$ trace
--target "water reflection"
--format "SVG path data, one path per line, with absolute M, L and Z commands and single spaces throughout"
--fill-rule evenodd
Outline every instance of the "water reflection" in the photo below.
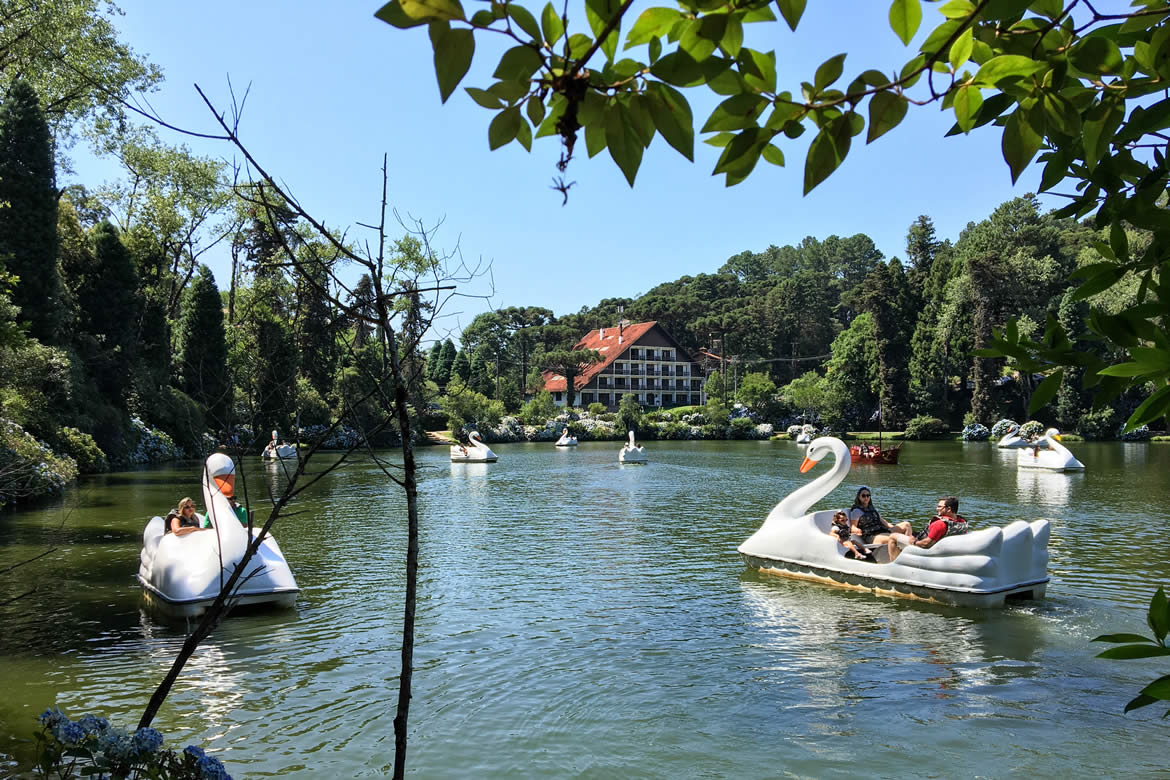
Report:
M 1121 444 L 1122 460 L 1127 469 L 1138 468 L 1142 468 L 1146 466 L 1149 455 L 1151 444 L 1143 442 L 1124 442 Z
M 1066 506 L 1069 502 L 1072 482 L 1084 476 L 1082 472 L 1052 472 L 1036 469 L 1018 468 L 1016 472 L 1017 490 L 1017 498 L 1021 503 L 1054 506 Z

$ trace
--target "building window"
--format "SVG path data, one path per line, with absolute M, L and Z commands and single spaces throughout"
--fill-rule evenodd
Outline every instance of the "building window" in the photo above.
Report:
M 582 392 L 582 404 L 586 405 L 592 403 L 594 395 L 592 392 Z
M 612 405 L 611 400 L 611 394 L 607 393 L 600 393 L 599 396 L 599 402 L 608 407 Z
M 691 405 L 700 405 L 700 394 L 691 394 Z
M 554 397 L 556 402 L 562 402 L 563 398 L 562 397 L 562 392 L 555 392 Z
M 670 394 L 664 394 L 662 397 L 662 405 L 664 406 L 673 405 L 673 396 Z

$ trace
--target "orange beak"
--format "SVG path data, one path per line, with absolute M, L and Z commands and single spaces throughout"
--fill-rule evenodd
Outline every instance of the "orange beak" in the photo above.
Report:
M 800 467 L 800 473 L 805 473 L 816 465 L 817 461 L 812 460 L 807 457 L 805 457 Z
M 219 489 L 226 497 L 230 498 L 234 497 L 234 485 L 235 477 L 234 473 L 220 477 L 214 477 L 214 481 Z

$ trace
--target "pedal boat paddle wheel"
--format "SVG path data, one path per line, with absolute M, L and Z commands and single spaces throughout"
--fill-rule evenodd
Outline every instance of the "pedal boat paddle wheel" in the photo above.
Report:
M 234 494 L 235 467 L 231 457 L 216 452 L 206 460 L 203 472 L 203 495 L 212 527 L 181 536 L 165 532 L 165 518 L 154 516 L 144 530 L 138 579 L 149 601 L 161 611 L 175 616 L 192 617 L 202 614 L 213 602 L 243 557 L 248 545 L 248 533 L 228 499 Z M 292 606 L 300 592 L 287 561 L 273 536 L 268 533 L 250 561 L 232 597 L 233 605 L 255 605 Z M 259 536 L 259 527 L 253 529 L 253 536 Z
M 478 431 L 471 431 L 468 436 L 469 442 L 466 446 L 456 445 L 450 447 L 450 462 L 466 462 L 470 463 L 489 462 L 496 462 L 498 457 L 481 439 Z
M 1004 527 L 989 528 L 944 538 L 929 549 L 908 547 L 891 563 L 883 545 L 875 548 L 877 563 L 846 558 L 844 548 L 828 533 L 834 510 L 807 511 L 843 482 L 851 469 L 850 449 L 839 439 L 824 436 L 810 443 L 800 470 L 804 474 L 831 453 L 835 461 L 830 471 L 791 493 L 772 509 L 759 530 L 737 548 L 747 565 L 763 573 L 803 579 L 877 594 L 966 607 L 1002 607 L 1008 599 L 1043 599 L 1049 579 L 1047 574 L 1049 527 L 1047 520 L 1015 521 Z

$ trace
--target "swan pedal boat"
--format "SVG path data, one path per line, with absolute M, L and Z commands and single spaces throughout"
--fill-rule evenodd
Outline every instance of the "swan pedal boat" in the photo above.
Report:
M 997 443 L 998 448 L 1016 449 L 1027 448 L 1046 448 L 1048 445 L 1047 439 L 1043 437 L 1034 441 L 1022 438 L 1020 435 L 1020 426 L 1012 426 L 1008 431 Z
M 834 509 L 808 513 L 808 509 L 842 483 L 850 471 L 850 449 L 839 439 L 821 436 L 810 444 L 800 471 L 806 472 L 827 455 L 835 455 L 834 468 L 784 498 L 770 513 L 759 530 L 737 548 L 746 564 L 764 573 L 816 581 L 855 590 L 964 607 L 1003 607 L 1008 599 L 1043 599 L 1049 579 L 1047 574 L 1049 525 L 1046 520 L 1012 522 L 1008 525 L 945 537 L 929 549 L 908 547 L 891 563 L 884 544 L 874 549 L 877 563 L 846 558 L 844 549 L 829 532 Z
M 1061 436 L 1056 428 L 1048 428 L 1040 441 L 1045 443 L 1036 449 L 1030 445 L 1025 449 L 1017 449 L 1017 467 L 1021 469 L 1037 469 L 1053 471 L 1083 470 L 1085 466 L 1061 443 Z
M 498 457 L 481 439 L 478 431 L 473 431 L 468 434 L 469 444 L 466 448 L 456 445 L 450 447 L 450 462 L 496 462 Z
M 262 459 L 267 460 L 284 460 L 291 459 L 295 460 L 297 457 L 297 451 L 294 445 L 282 444 L 275 447 L 274 451 L 266 448 L 261 454 Z
M 635 432 L 631 429 L 628 433 L 628 442 L 619 452 L 619 463 L 636 464 L 644 464 L 648 463 L 648 457 L 644 448 L 635 444 Z
M 152 517 L 145 528 L 137 578 L 150 602 L 162 612 L 179 617 L 195 617 L 203 613 L 215 600 L 221 588 L 243 557 L 249 541 L 246 527 L 240 523 L 224 490 L 234 491 L 234 464 L 229 456 L 217 452 L 206 460 L 203 478 L 203 496 L 213 527 L 180 536 L 165 532 L 165 519 L 159 516 Z M 255 605 L 292 606 L 300 591 L 284 556 L 274 537 L 268 534 L 251 560 L 233 598 L 234 605 Z M 260 528 L 253 528 L 253 536 L 259 536 Z
M 565 428 L 560 438 L 555 442 L 555 446 L 560 447 L 573 447 L 578 446 L 578 440 L 575 436 L 571 436 L 567 428 Z

